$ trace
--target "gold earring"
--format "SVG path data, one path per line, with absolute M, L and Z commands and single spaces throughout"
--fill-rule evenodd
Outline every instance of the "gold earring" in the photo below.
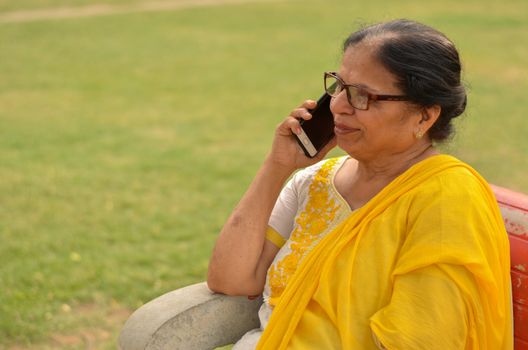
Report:
M 421 139 L 423 136 L 424 135 L 422 130 L 420 129 L 415 132 L 415 136 L 417 139 Z

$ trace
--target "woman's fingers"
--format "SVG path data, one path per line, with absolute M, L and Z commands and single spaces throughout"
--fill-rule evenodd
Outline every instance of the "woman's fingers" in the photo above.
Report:
M 297 119 L 301 119 L 308 120 L 312 118 L 312 114 L 308 111 L 316 107 L 316 101 L 311 100 L 307 100 L 303 102 L 303 104 L 298 108 L 294 109 L 290 115 L 291 116 Z
M 315 108 L 317 104 L 317 102 L 313 100 L 305 100 L 301 106 L 302 108 L 311 109 Z
M 283 122 L 279 124 L 276 130 L 277 130 L 277 134 L 283 136 L 290 136 L 292 132 L 296 134 L 299 134 L 301 130 L 300 129 L 300 125 L 299 120 L 293 117 L 294 116 L 288 116 Z
M 289 115 L 297 119 L 302 119 L 306 120 L 311 119 L 312 116 L 306 108 L 298 108 L 293 111 L 291 111 L 293 112 Z

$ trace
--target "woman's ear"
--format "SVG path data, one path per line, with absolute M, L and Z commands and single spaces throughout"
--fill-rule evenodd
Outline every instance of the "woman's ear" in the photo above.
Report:
M 419 122 L 420 129 L 425 133 L 429 130 L 439 117 L 441 112 L 441 107 L 438 105 L 434 105 L 429 107 L 424 107 L 422 110 L 422 117 L 420 121 Z

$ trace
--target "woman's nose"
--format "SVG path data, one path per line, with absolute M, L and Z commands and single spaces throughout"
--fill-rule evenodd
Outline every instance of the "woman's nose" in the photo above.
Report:
M 354 109 L 350 104 L 348 101 L 346 90 L 342 90 L 341 92 L 332 98 L 330 105 L 330 109 L 333 114 L 350 114 L 354 113 Z

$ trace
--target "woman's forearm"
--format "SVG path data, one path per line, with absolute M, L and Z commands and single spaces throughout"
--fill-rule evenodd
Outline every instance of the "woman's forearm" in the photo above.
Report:
M 208 285 L 212 290 L 226 294 L 243 295 L 251 295 L 260 294 L 264 283 L 267 266 L 262 266 L 262 260 L 270 260 L 262 256 L 265 240 L 265 236 L 271 212 L 283 185 L 293 171 L 268 159 L 263 164 L 246 192 L 232 213 L 222 229 L 213 251 L 208 272 Z
M 322 159 L 331 148 L 335 147 L 336 143 L 335 138 L 330 142 L 313 158 L 306 157 L 299 147 L 291 133 L 300 133 L 300 120 L 312 118 L 307 109 L 313 109 L 316 105 L 315 101 L 307 100 L 300 107 L 296 109 L 281 123 L 277 126 L 270 153 L 245 194 L 229 218 L 222 230 L 214 248 L 208 271 L 208 286 L 215 291 L 235 295 L 253 295 L 260 294 L 265 283 L 267 269 L 279 249 L 271 243 L 266 242 L 265 235 L 272 210 L 284 183 L 294 170 L 314 164 Z

